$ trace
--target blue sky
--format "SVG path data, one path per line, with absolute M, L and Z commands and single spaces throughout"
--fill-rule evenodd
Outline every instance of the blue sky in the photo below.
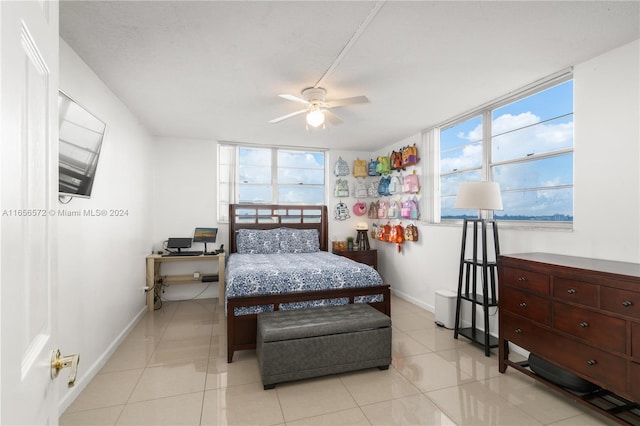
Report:
M 531 159 L 527 162 L 500 165 L 493 169 L 493 179 L 500 183 L 505 209 L 500 215 L 548 216 L 558 214 L 571 216 L 573 209 L 573 154 L 569 153 L 556 157 L 536 158 L 541 155 L 573 147 L 573 81 L 569 81 L 494 110 L 492 116 L 492 132 L 493 138 L 491 158 L 494 164 L 516 159 Z M 441 173 L 478 167 L 482 164 L 482 116 L 477 116 L 441 132 Z M 440 195 L 452 197 L 442 199 L 442 217 L 464 214 L 464 211 L 453 209 L 453 205 L 460 181 L 480 180 L 480 172 L 477 170 L 442 178 Z

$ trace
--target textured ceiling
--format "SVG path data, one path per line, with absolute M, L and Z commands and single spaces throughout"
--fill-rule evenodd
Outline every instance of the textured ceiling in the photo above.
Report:
M 362 150 L 376 150 L 567 67 L 590 58 L 640 37 L 640 2 L 554 1 L 445 1 L 393 1 L 379 2 L 357 1 L 64 1 L 60 2 L 60 35 L 154 135 L 270 144 Z M 273 125 L 267 121 L 300 109 L 300 104 L 277 97 L 281 92 L 300 96 L 301 89 L 315 85 L 328 70 L 321 82 L 329 99 L 366 95 L 371 103 L 332 109 L 345 123 L 314 131 L 306 131 L 303 114 Z

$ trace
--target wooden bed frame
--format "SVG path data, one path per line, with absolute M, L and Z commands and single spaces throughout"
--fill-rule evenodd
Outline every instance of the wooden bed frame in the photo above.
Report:
M 235 307 L 247 307 L 265 305 L 273 305 L 274 310 L 278 310 L 280 304 L 285 303 L 336 298 L 348 298 L 350 303 L 354 303 L 355 297 L 362 296 L 383 295 L 383 301 L 369 304 L 390 317 L 390 286 L 385 284 L 377 286 L 350 288 L 253 296 L 228 297 L 227 302 L 227 341 L 228 363 L 232 362 L 234 351 L 239 350 L 256 349 L 257 314 L 234 316 Z M 283 227 L 302 229 L 318 229 L 320 241 L 320 250 L 328 251 L 328 219 L 327 206 L 233 204 L 229 206 L 229 224 L 230 253 L 236 253 L 236 234 L 239 229 L 273 229 Z

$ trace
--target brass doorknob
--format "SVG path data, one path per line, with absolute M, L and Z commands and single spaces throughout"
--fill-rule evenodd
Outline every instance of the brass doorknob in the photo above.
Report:
M 68 380 L 68 387 L 72 387 L 74 386 L 77 374 L 77 368 L 80 360 L 79 354 L 75 354 L 66 356 L 61 356 L 61 350 L 57 349 L 52 352 L 51 371 L 51 375 L 52 379 L 56 379 L 61 369 L 69 367 L 71 369 Z

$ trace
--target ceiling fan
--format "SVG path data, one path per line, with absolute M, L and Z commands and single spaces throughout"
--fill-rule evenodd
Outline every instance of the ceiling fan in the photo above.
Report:
M 326 100 L 326 90 L 321 87 L 310 87 L 302 90 L 302 98 L 288 94 L 280 94 L 279 96 L 285 99 L 304 104 L 305 108 L 289 114 L 273 119 L 268 123 L 276 123 L 291 118 L 300 114 L 306 113 L 306 121 L 309 126 L 316 127 L 324 125 L 325 120 L 334 125 L 340 125 L 343 121 L 328 109 L 349 105 L 370 102 L 366 96 L 359 96 L 333 100 Z

